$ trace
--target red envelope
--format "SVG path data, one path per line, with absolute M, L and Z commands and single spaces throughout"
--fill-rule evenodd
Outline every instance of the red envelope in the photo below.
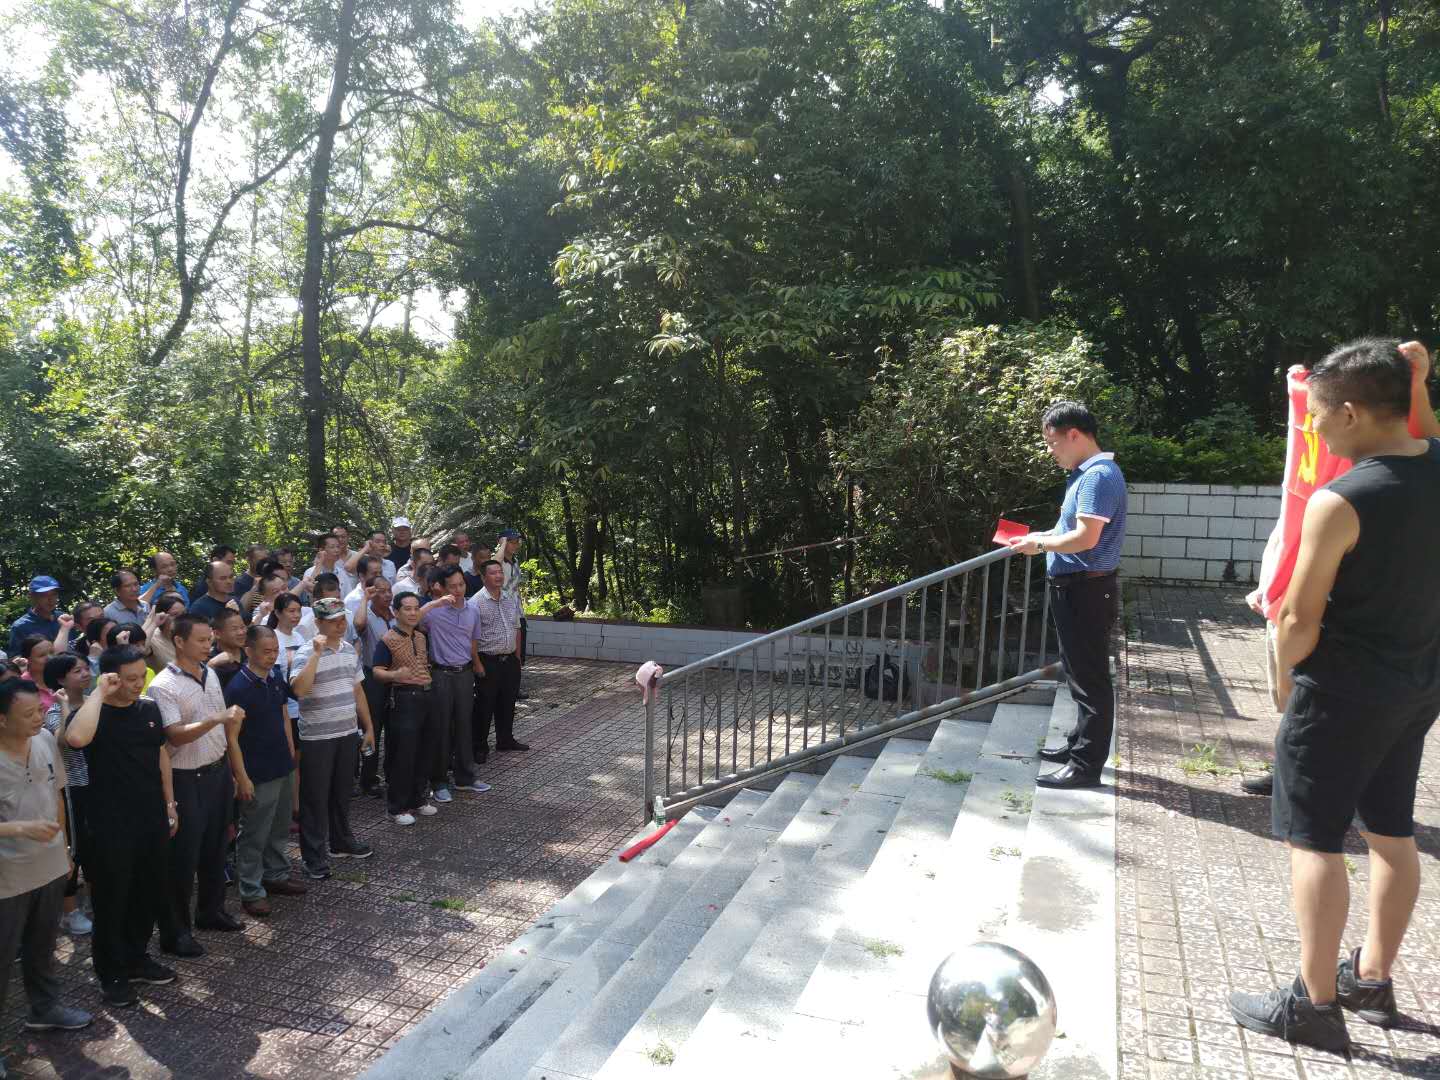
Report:
M 1027 525 L 1011 521 L 1001 517 L 998 521 L 993 541 L 997 545 L 1008 546 L 1012 540 L 1028 535 L 1031 530 Z

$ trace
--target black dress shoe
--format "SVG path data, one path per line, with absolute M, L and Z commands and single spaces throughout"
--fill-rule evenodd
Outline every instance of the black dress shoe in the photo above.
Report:
M 238 932 L 244 930 L 244 924 L 226 912 L 222 911 L 210 918 L 204 920 L 196 919 L 196 929 L 225 932 Z
M 1090 788 L 1102 786 L 1099 771 L 1091 771 L 1072 761 L 1059 769 L 1048 774 L 1037 776 L 1036 781 L 1038 786 L 1063 789 L 1076 788 Z
M 205 950 L 188 932 L 179 936 L 172 942 L 161 942 L 161 948 L 163 952 L 184 958 L 196 958 L 204 955 Z
M 1249 794 L 1265 796 L 1273 796 L 1273 773 L 1266 772 L 1256 776 L 1243 779 L 1241 783 L 1242 790 Z
M 1040 749 L 1038 755 L 1040 759 L 1047 762 L 1063 764 L 1068 763 L 1071 757 L 1071 750 L 1068 744 L 1061 747 Z
M 133 1007 L 138 1001 L 138 995 L 128 979 L 122 978 L 111 980 L 102 980 L 101 985 L 102 996 L 107 1005 L 117 1008 Z
M 497 751 L 526 751 L 530 749 L 529 745 L 514 740 L 503 744 L 497 744 Z

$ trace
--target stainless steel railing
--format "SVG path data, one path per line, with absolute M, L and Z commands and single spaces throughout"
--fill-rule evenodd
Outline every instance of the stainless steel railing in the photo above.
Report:
M 1047 664 L 1048 598 L 1043 570 L 1032 576 L 1033 559 L 1002 548 L 759 637 L 667 673 L 659 679 L 646 705 L 646 809 L 671 816 L 718 794 L 923 723 L 1018 692 L 1031 683 L 1058 674 L 1059 664 Z

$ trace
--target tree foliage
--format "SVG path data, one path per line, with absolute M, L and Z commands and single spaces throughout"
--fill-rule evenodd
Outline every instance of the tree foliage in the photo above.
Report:
M 1256 483 L 1278 469 L 1283 370 L 1361 332 L 1437 335 L 1440 9 L 1401 0 L 1279 0 L 1267 4 L 1037 0 L 790 0 L 786 3 L 564 0 L 470 25 L 449 0 L 106 2 L 30 0 L 50 53 L 29 70 L 0 72 L 0 143 L 12 167 L 0 189 L 0 423 L 4 497 L 28 510 L 0 525 L 1 594 L 44 568 L 81 587 L 163 541 L 195 555 L 214 540 L 296 539 L 339 518 L 364 527 L 407 511 L 425 532 L 520 525 L 546 601 L 628 615 L 703 619 L 710 590 L 740 590 L 757 625 L 818 609 L 870 584 L 976 553 L 999 511 L 1044 517 L 1057 480 L 1032 431 L 1048 397 L 1089 396 L 1106 410 L 1109 433 L 1135 478 Z M 440 296 L 459 310 L 451 337 L 424 326 Z

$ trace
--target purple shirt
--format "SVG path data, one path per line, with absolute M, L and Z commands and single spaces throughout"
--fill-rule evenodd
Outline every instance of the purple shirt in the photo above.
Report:
M 472 657 L 471 642 L 480 640 L 480 621 L 478 612 L 466 603 L 457 608 L 446 606 L 427 612 L 422 618 L 419 628 L 427 634 L 429 659 L 433 663 L 449 666 L 470 665 Z

